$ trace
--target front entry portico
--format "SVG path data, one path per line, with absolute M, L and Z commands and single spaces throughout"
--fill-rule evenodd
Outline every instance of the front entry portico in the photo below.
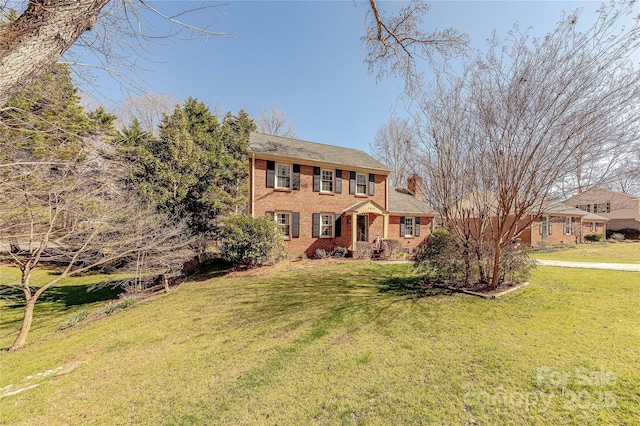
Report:
M 378 236 L 382 238 L 388 238 L 389 218 L 389 213 L 380 206 L 374 202 L 369 200 L 357 204 L 345 209 L 344 214 L 350 217 L 351 229 L 351 236 L 352 238 L 351 245 L 354 250 L 358 241 L 369 242 Z M 379 216 L 382 220 L 382 236 L 380 233 L 380 223 L 375 223 Z

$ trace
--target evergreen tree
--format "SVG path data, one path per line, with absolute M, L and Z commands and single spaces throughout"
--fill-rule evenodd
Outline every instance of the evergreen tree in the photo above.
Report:
M 137 187 L 146 200 L 162 211 L 167 211 L 177 216 L 187 217 L 191 232 L 202 237 L 201 242 L 212 237 L 217 228 L 217 218 L 229 212 L 246 211 L 248 167 L 246 154 L 249 132 L 255 128 L 251 119 L 244 111 L 240 111 L 237 117 L 228 112 L 221 123 L 211 112 L 206 104 L 190 97 L 182 106 L 177 106 L 173 113 L 163 118 L 157 139 L 143 131 L 139 122 L 135 120 L 121 132 L 118 142 L 119 150 L 134 164 L 130 178 L 132 185 Z

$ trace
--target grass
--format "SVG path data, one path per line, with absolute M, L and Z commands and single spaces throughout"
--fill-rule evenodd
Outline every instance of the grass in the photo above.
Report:
M 640 273 L 538 267 L 525 290 L 494 301 L 440 291 L 419 292 L 418 281 L 409 264 L 387 265 L 352 263 L 293 271 L 266 277 L 244 278 L 218 278 L 184 284 L 178 292 L 63 330 L 43 325 L 64 306 L 41 313 L 41 332 L 32 336 L 24 351 L 0 354 L 0 397 L 4 387 L 40 386 L 0 399 L 0 424 L 415 424 L 633 424 L 640 415 L 639 328 Z M 1 323 L 0 346 L 7 346 L 18 325 L 14 319 Z M 0 311 L 3 315 L 16 309 L 3 304 Z
M 568 261 L 611 263 L 627 263 L 640 264 L 640 243 L 635 242 L 633 243 L 594 243 L 575 245 L 570 245 L 562 247 L 557 247 L 554 251 L 548 252 L 533 252 L 532 257 L 538 259 L 544 259 Z

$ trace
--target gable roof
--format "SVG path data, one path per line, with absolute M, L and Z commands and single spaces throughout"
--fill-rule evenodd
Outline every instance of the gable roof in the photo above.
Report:
M 560 215 L 581 216 L 583 219 L 591 221 L 608 221 L 609 219 L 599 215 L 591 213 L 585 211 L 563 203 L 553 203 L 546 206 L 542 209 L 542 214 L 556 214 Z
M 579 193 L 574 196 L 567 199 L 568 202 L 584 194 L 592 195 L 593 196 L 597 196 L 601 192 L 609 193 L 627 197 L 631 199 L 639 199 L 640 197 L 636 195 L 632 194 L 625 193 L 613 190 L 598 186 L 595 186 Z
M 393 213 L 416 214 L 431 216 L 436 216 L 436 211 L 426 203 L 416 198 L 412 192 L 402 188 L 390 188 L 389 195 L 389 211 Z
M 251 132 L 249 137 L 248 150 L 249 153 L 265 154 L 293 159 L 307 160 L 328 163 L 343 166 L 350 166 L 389 172 L 390 170 L 380 162 L 365 152 L 360 150 L 329 145 L 270 135 L 255 132 Z

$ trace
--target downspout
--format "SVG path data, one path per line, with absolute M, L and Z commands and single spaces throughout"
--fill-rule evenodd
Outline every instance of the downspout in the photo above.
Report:
M 254 203 L 255 199 L 255 153 L 256 152 L 252 153 L 252 159 L 251 180 L 251 212 L 252 218 L 255 218 L 255 207 Z

